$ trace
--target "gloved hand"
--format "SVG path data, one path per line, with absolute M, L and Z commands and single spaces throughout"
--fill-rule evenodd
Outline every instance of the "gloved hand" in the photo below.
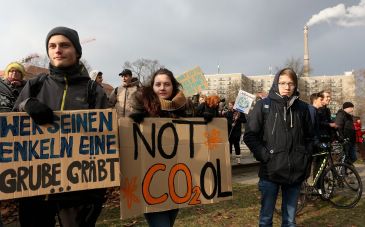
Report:
M 213 118 L 213 114 L 208 112 L 204 112 L 203 115 L 204 119 L 207 123 L 211 122 Z
M 146 113 L 133 113 L 128 116 L 135 122 L 139 124 L 142 122 L 143 122 L 144 118 L 146 117 Z
M 46 105 L 35 98 L 29 98 L 24 107 L 25 113 L 26 111 L 36 124 L 41 125 L 49 123 L 53 123 L 54 119 L 53 111 Z

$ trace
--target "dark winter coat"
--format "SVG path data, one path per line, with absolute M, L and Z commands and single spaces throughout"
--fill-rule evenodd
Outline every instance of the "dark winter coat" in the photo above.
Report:
M 76 110 L 89 109 L 89 104 L 87 98 L 87 86 L 90 79 L 86 69 L 80 65 L 80 69 L 72 74 L 60 74 L 52 73 L 46 77 L 40 90 L 35 97 L 55 111 L 60 110 Z M 31 87 L 33 90 L 35 82 L 36 84 L 39 79 L 36 78 L 29 80 L 23 89 L 18 98 L 15 105 L 16 111 L 20 103 L 31 97 Z M 100 86 L 96 86 L 96 98 L 95 109 L 102 109 L 107 108 L 107 97 L 104 91 Z
M 299 94 L 295 89 L 294 95 L 287 100 L 283 97 L 279 95 L 278 82 L 281 71 L 274 77 L 273 85 L 269 93 L 270 104 L 268 113 L 264 113 L 264 100 L 259 100 L 249 114 L 245 129 L 244 141 L 260 164 L 259 177 L 276 183 L 287 184 L 302 182 L 305 178 L 306 170 L 312 150 L 312 126 L 311 119 L 308 108 L 308 105 L 299 99 Z
M 335 135 L 335 130 L 333 130 L 330 126 L 331 121 L 332 123 L 331 117 L 331 113 L 329 108 L 325 106 L 322 107 L 317 110 L 318 119 L 319 131 L 318 130 L 319 138 L 320 140 L 324 142 L 332 140 L 332 139 Z
M 240 117 L 234 122 L 233 115 L 234 115 L 234 111 L 227 111 L 225 115 L 227 119 L 228 129 L 229 141 L 232 142 L 236 142 L 240 140 L 242 132 L 242 124 L 245 123 L 246 123 L 246 119 L 244 113 L 240 113 Z
M 335 122 L 338 127 L 338 131 L 340 136 L 342 139 L 349 138 L 351 143 L 355 143 L 356 141 L 356 133 L 353 122 L 353 116 L 341 109 L 337 112 L 337 113 Z
M 90 79 L 86 69 L 81 64 L 73 73 L 67 74 L 60 74 L 57 70 L 53 71 L 51 67 L 51 74 L 47 76 L 43 83 L 39 92 L 36 96 L 37 99 L 48 106 L 54 111 L 63 110 L 78 110 L 89 109 L 89 104 L 87 98 L 87 86 Z M 84 201 L 99 199 L 104 200 L 105 189 L 91 189 L 93 190 L 78 191 L 49 195 L 49 200 L 61 200 Z M 32 96 L 31 88 L 34 89 L 33 85 L 38 79 L 33 79 L 28 81 L 18 98 L 14 107 L 15 110 L 19 110 L 19 106 L 23 106 L 24 102 Z M 104 91 L 100 86 L 96 86 L 96 101 L 95 109 L 103 109 L 107 107 L 107 97 Z M 40 196 L 40 198 L 44 198 L 46 196 Z

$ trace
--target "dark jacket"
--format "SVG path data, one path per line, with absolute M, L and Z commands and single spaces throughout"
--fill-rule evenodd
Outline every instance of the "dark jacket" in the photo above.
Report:
M 332 123 L 331 117 L 331 113 L 329 108 L 325 106 L 319 108 L 317 112 L 318 118 L 317 116 L 319 128 L 318 135 L 319 133 L 319 139 L 324 142 L 326 142 L 332 140 L 335 136 L 335 130 L 334 130 L 330 127 L 330 123 Z
M 87 86 L 90 79 L 86 69 L 81 64 L 73 74 L 59 74 L 51 70 L 51 74 L 46 77 L 40 90 L 35 97 L 55 111 L 62 110 L 78 110 L 89 109 L 89 105 L 87 101 Z M 104 199 L 105 189 L 91 189 L 93 190 L 77 191 L 50 195 L 48 199 L 61 200 L 86 201 L 92 199 Z M 31 89 L 36 88 L 32 85 L 37 81 L 36 77 L 35 79 L 29 80 L 20 94 L 14 107 L 15 110 L 19 110 L 19 105 L 22 105 L 32 94 Z M 103 109 L 107 107 L 107 97 L 103 89 L 97 85 L 95 109 Z M 46 196 L 39 196 L 42 198 Z
M 259 100 L 249 114 L 245 129 L 244 141 L 251 151 L 256 159 L 261 162 L 259 177 L 278 183 L 287 184 L 295 183 L 303 181 L 305 177 L 308 160 L 311 154 L 313 137 L 311 119 L 308 108 L 308 105 L 299 99 L 299 93 L 295 90 L 293 95 L 288 101 L 283 97 L 279 95 L 278 82 L 281 71 L 275 76 L 272 88 L 269 93 L 270 102 L 269 113 L 264 112 L 263 100 Z
M 90 78 L 88 75 L 87 70 L 82 66 L 80 66 L 80 70 L 71 75 L 51 74 L 46 77 L 40 90 L 36 96 L 40 101 L 50 107 L 53 111 L 62 110 L 80 110 L 89 108 L 89 104 L 87 98 L 87 85 Z M 37 82 L 37 78 L 29 80 L 23 89 L 18 98 L 15 105 L 16 111 L 20 103 L 31 97 L 31 88 L 34 88 L 34 84 Z M 96 88 L 96 98 L 95 109 L 102 109 L 107 108 L 107 97 L 102 87 L 98 86 Z M 64 93 L 65 90 L 65 96 L 63 99 Z M 65 89 L 67 85 L 67 91 Z
M 14 94 L 13 90 L 4 80 L 0 79 L 0 112 L 11 112 L 13 108 L 13 106 L 16 100 L 16 94 Z
M 231 110 L 227 111 L 225 115 L 227 119 L 228 129 L 228 134 L 230 143 L 231 142 L 239 141 L 241 137 L 242 131 L 242 123 L 246 123 L 246 119 L 244 113 L 240 113 L 240 115 L 236 121 L 234 121 L 234 112 L 237 112 L 235 111 L 229 111 Z
M 356 141 L 356 133 L 353 122 L 353 116 L 341 109 L 337 112 L 337 113 L 335 122 L 338 127 L 339 136 L 343 139 L 348 138 L 349 138 L 351 143 L 355 143 Z

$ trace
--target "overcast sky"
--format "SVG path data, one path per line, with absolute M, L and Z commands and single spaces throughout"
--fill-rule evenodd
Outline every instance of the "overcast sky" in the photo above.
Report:
M 364 68 L 365 41 L 365 0 L 348 0 L 344 1 L 332 0 L 265 0 L 129 0 L 69 0 L 55 1 L 27 0 L 21 1 L 1 1 L 0 28 L 1 32 L 0 53 L 0 68 L 4 68 L 10 61 L 19 60 L 32 53 L 45 54 L 45 37 L 49 30 L 56 26 L 66 26 L 77 30 L 81 40 L 92 38 L 97 40 L 83 44 L 83 56 L 92 68 L 103 71 L 106 82 L 116 86 L 119 82 L 118 72 L 121 72 L 123 63 L 141 58 L 155 59 L 178 75 L 187 70 L 199 65 L 206 74 L 216 73 L 218 63 L 221 73 L 243 73 L 247 75 L 268 74 L 270 66 L 274 69 L 282 66 L 286 60 L 292 57 L 303 59 L 303 26 L 309 22 L 309 47 L 310 63 L 314 75 L 333 75 L 356 69 Z

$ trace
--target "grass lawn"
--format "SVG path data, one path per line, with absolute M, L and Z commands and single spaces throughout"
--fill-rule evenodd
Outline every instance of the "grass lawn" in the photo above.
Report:
M 233 200 L 221 202 L 220 203 L 193 207 L 181 209 L 175 223 L 175 227 L 184 226 L 188 227 L 197 226 L 201 227 L 206 226 L 258 226 L 259 204 L 259 193 L 256 185 L 251 185 L 233 184 Z M 341 227 L 346 226 L 365 226 L 365 203 L 363 198 L 354 209 L 337 209 L 331 206 L 331 204 L 318 199 L 308 204 L 297 218 L 297 226 L 329 226 L 333 227 L 337 226 Z M 97 226 L 148 226 L 143 217 L 121 221 L 119 218 L 119 207 L 109 207 L 104 209 L 98 221 Z M 274 226 L 281 226 L 280 218 L 275 213 L 274 220 Z

